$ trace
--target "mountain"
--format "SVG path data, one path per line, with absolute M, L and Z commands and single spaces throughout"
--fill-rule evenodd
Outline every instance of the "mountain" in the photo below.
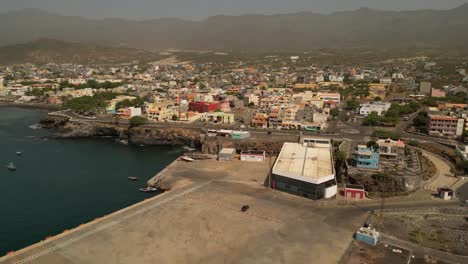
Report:
M 116 63 L 136 61 L 150 61 L 160 59 L 160 55 L 152 52 L 128 48 L 108 47 L 90 44 L 67 42 L 51 39 L 42 38 L 25 44 L 17 44 L 0 47 L 0 64 L 6 65 L 11 64 L 31 62 L 31 63 L 44 64 L 51 62 L 58 63 L 68 63 L 89 64 L 96 63 L 100 64 L 105 63 Z
M 216 16 L 200 21 L 192 21 L 170 18 L 138 21 L 119 19 L 107 19 L 97 20 L 54 14 L 35 9 L 27 9 L 0 14 L 0 45 L 25 42 L 44 37 L 68 41 L 94 43 L 102 45 L 116 45 L 128 47 L 150 49 L 166 49 L 170 48 L 183 49 L 255 51 L 292 50 L 309 50 L 319 48 L 427 48 L 467 48 L 468 38 L 468 3 L 449 10 L 385 11 L 362 8 L 354 11 L 338 12 L 327 15 L 307 12 L 290 14 L 268 15 Z

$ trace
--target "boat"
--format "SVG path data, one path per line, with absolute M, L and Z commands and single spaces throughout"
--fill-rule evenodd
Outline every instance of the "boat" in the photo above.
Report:
M 19 151 L 15 153 L 19 156 L 22 155 L 22 152 Z
M 192 158 L 186 156 L 182 156 L 181 159 L 187 162 L 193 162 L 196 161 Z
M 16 166 L 12 163 L 14 162 L 10 162 L 6 167 L 11 171 L 15 171 L 16 170 Z
M 138 180 L 138 177 L 134 177 L 132 176 L 127 178 L 129 179 L 127 180 L 136 181 Z
M 159 189 L 155 187 L 148 186 L 144 188 L 140 188 L 139 191 L 147 193 L 156 192 L 160 191 L 159 190 Z

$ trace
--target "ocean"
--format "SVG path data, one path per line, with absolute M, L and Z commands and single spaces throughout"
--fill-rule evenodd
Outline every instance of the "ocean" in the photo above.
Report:
M 0 257 L 8 252 L 17 250 L 74 227 L 128 206 L 150 197 L 152 195 L 139 192 L 138 189 L 146 185 L 146 181 L 167 166 L 181 154 L 181 148 L 166 146 L 149 147 L 141 146 L 128 146 L 117 143 L 111 139 L 48 139 L 53 132 L 36 126 L 39 120 L 47 115 L 47 111 L 26 109 L 0 107 Z M 5 166 L 12 161 L 17 167 L 16 171 L 9 171 Z M 128 181 L 128 176 L 135 176 L 140 179 L 136 182 Z M 17 151 L 23 152 L 19 157 Z

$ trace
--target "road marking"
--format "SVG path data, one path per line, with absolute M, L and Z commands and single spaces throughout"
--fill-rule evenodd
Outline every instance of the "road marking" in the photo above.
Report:
M 16 264 L 22 264 L 27 263 L 36 259 L 40 257 L 65 247 L 73 243 L 90 236 L 96 233 L 109 228 L 118 224 L 130 218 L 143 213 L 176 199 L 195 191 L 211 183 L 213 181 L 209 181 L 202 184 L 198 185 L 174 195 L 164 200 L 159 201 L 149 206 L 140 209 L 132 213 L 121 217 L 114 221 L 101 225 L 94 229 L 71 238 L 46 249 L 28 257 L 13 263 Z

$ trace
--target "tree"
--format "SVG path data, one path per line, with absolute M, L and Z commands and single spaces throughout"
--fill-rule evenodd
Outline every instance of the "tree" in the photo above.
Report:
M 129 126 L 132 128 L 133 127 L 141 126 L 147 123 L 148 121 L 145 117 L 141 116 L 133 116 L 135 117 L 130 118 L 129 122 Z
M 372 111 L 365 120 L 364 123 L 371 126 L 377 125 L 380 121 L 380 118 L 377 112 L 373 111 Z
M 347 108 L 350 109 L 355 109 L 359 108 L 360 104 L 357 100 L 351 100 L 347 101 Z
M 375 101 L 382 101 L 382 98 L 378 96 L 379 97 L 375 97 L 374 100 Z
M 334 108 L 330 110 L 330 115 L 334 118 L 338 117 L 339 116 L 339 112 L 340 112 L 338 108 Z
M 251 101 L 248 105 L 248 107 L 253 107 L 256 105 L 252 102 Z
M 371 142 L 370 140 L 367 144 L 367 147 L 370 148 L 372 148 L 374 150 L 378 150 L 379 148 L 379 146 L 377 142 L 372 140 Z
M 174 114 L 172 117 L 173 122 L 174 121 L 178 121 L 179 119 L 178 115 Z

